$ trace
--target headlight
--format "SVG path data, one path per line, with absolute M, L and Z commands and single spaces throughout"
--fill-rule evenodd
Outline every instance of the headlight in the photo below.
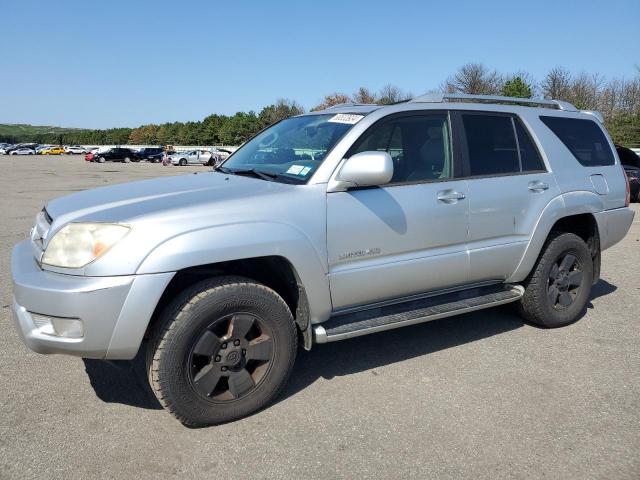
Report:
M 68 268 L 81 268 L 98 258 L 106 252 L 126 235 L 130 228 L 122 225 L 98 223 L 70 223 L 57 232 L 50 241 L 42 258 L 42 263 L 53 266 Z

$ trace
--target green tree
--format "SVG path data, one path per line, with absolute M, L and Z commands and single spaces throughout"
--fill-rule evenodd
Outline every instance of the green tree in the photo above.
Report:
M 304 108 L 296 102 L 288 99 L 278 99 L 276 103 L 263 108 L 258 116 L 260 129 L 265 128 L 284 119 L 304 113 Z
M 510 97 L 525 98 L 532 98 L 532 87 L 528 84 L 519 76 L 515 76 L 505 82 L 502 88 L 502 95 Z
M 610 118 L 605 121 L 605 125 L 611 136 L 614 143 L 623 145 L 624 146 L 637 148 L 640 147 L 640 112 L 638 113 L 631 113 L 629 114 L 621 113 Z
M 223 125 L 220 132 L 220 139 L 223 144 L 232 145 L 238 145 L 244 142 L 260 130 L 260 121 L 257 115 L 252 111 L 248 112 L 238 112 L 227 120 Z
M 221 139 L 220 136 L 222 127 L 229 117 L 213 114 L 206 117 L 205 118 L 202 123 L 202 127 L 203 143 L 206 145 L 216 145 L 221 143 Z

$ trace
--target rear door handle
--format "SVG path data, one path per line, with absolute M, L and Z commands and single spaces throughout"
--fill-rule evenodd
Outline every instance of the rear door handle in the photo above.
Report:
M 536 181 L 531 181 L 528 185 L 528 189 L 533 192 L 541 192 L 546 190 L 549 189 L 549 184 L 545 183 L 541 181 L 535 180 Z
M 466 197 L 465 193 L 458 192 L 454 190 L 444 190 L 437 193 L 437 197 L 438 201 L 449 204 L 455 203 L 459 200 L 465 199 Z

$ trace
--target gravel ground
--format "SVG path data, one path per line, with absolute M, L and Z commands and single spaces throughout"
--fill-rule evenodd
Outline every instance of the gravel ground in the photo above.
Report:
M 4 157 L 0 157 L 0 330 L 0 478 L 147 478 L 161 476 L 255 478 L 482 478 L 637 479 L 640 475 L 640 322 L 637 311 L 640 295 L 640 213 L 624 241 L 603 254 L 602 281 L 594 288 L 587 314 L 577 323 L 564 329 L 543 330 L 522 323 L 510 308 L 503 307 L 314 348 L 311 352 L 301 352 L 288 388 L 276 404 L 247 419 L 216 427 L 188 430 L 162 410 L 144 383 L 141 361 L 111 363 L 31 353 L 20 341 L 11 320 L 10 249 L 28 233 L 36 213 L 48 199 L 86 188 L 144 178 L 202 170 L 207 167 L 165 167 L 155 164 L 88 164 L 80 157 Z

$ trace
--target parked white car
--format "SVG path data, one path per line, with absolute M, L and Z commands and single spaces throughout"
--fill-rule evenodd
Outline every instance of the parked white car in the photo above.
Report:
M 211 152 L 204 150 L 190 150 L 192 151 L 177 152 L 169 156 L 169 162 L 173 165 L 177 165 L 184 166 L 189 164 L 204 165 L 208 165 L 213 155 Z
M 35 154 L 35 150 L 28 148 L 18 148 L 20 149 L 13 150 L 8 154 L 10 155 L 33 155 Z
M 87 153 L 87 150 L 80 146 L 76 145 L 74 146 L 69 146 L 65 147 L 65 152 L 68 154 L 83 154 Z

